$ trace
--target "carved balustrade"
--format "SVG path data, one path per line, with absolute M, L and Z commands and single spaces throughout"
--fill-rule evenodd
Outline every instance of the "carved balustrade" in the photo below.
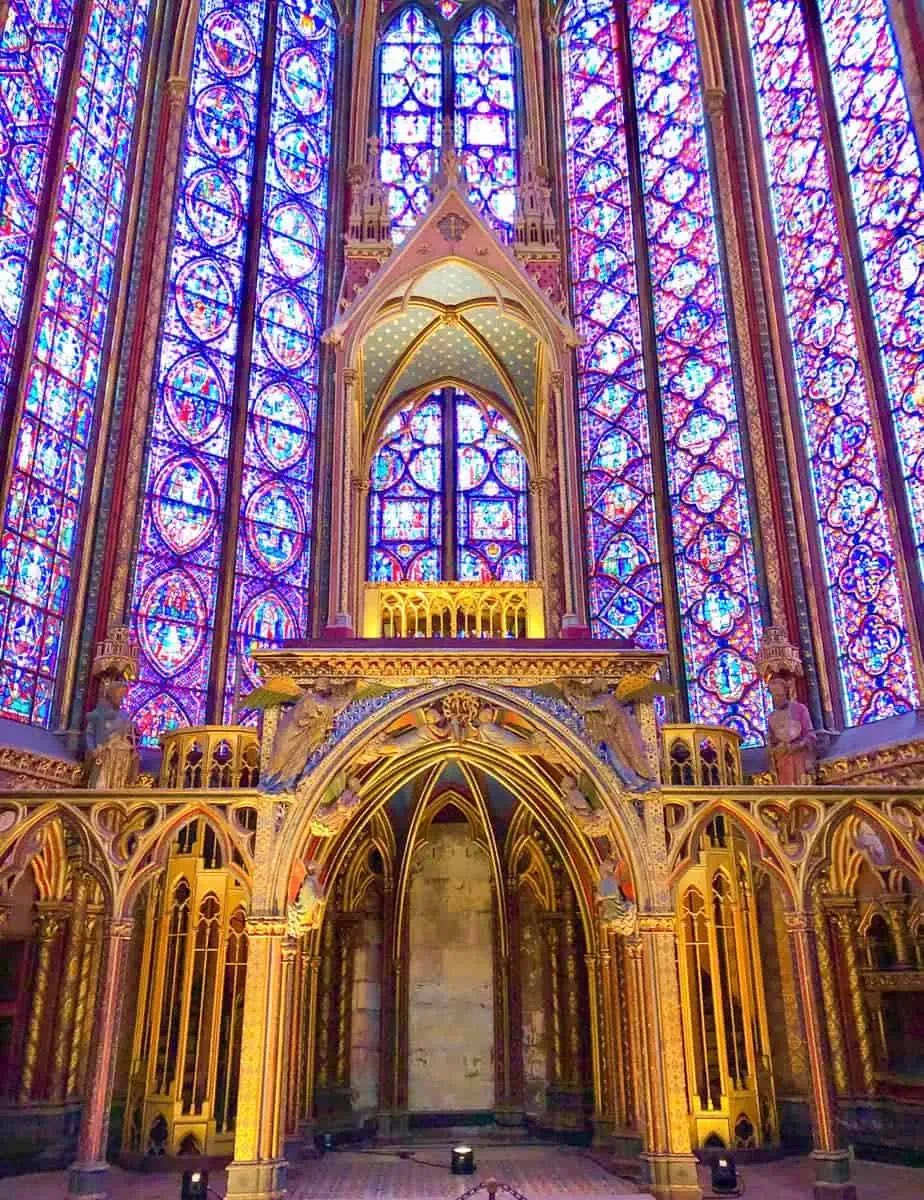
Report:
M 661 729 L 662 743 L 663 778 L 666 785 L 684 787 L 715 787 L 736 786 L 742 782 L 740 745 L 741 739 L 738 733 L 726 727 L 701 724 L 666 724 Z
M 161 736 L 162 757 L 159 786 L 165 789 L 202 789 L 206 790 L 248 788 L 258 786 L 260 753 L 257 731 L 250 727 L 214 725 L 174 729 Z
M 542 586 L 535 583 L 424 583 L 420 584 L 366 584 L 363 635 L 368 638 L 449 638 L 520 639 L 545 637 L 545 629 Z

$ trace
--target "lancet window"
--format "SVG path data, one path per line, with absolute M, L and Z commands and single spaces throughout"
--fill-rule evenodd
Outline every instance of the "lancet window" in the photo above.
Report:
M 134 176 L 135 128 L 145 82 L 150 0 L 91 0 L 82 6 L 67 0 L 12 0 L 0 43 L 0 410 L 4 443 L 10 443 L 0 537 L 0 716 L 47 725 L 53 720 L 55 684 L 69 626 L 84 518 L 94 473 L 94 448 L 98 437 L 105 356 L 110 343 L 124 220 Z
M 751 741 L 761 736 L 765 702 L 754 666 L 762 619 L 747 448 L 722 268 L 723 241 L 713 192 L 695 14 L 691 0 L 660 3 L 573 0 L 562 17 L 561 40 L 574 314 L 583 339 L 578 361 L 591 618 L 595 634 L 630 636 L 643 645 L 663 648 L 673 627 L 682 644 L 691 717 L 734 725 Z M 793 420 L 803 490 L 811 516 L 812 565 L 827 592 L 827 621 L 845 725 L 905 712 L 918 703 L 909 633 L 916 563 L 907 589 L 901 559 L 921 547 L 924 511 L 919 316 L 924 277 L 916 247 L 924 224 L 920 158 L 888 13 L 883 0 L 743 0 L 729 6 L 750 55 L 743 87 L 760 131 L 752 143 L 763 148 L 757 191 L 780 255 L 771 270 L 788 323 L 789 361 L 780 369 L 794 380 Z M 906 497 L 891 511 L 882 481 L 891 474 L 904 476 Z M 663 476 L 669 507 L 656 519 L 652 496 Z M 662 605 L 662 576 L 680 601 L 672 618 Z
M 516 428 L 498 408 L 451 386 L 401 407 L 386 423 L 372 462 L 369 510 L 368 578 L 378 582 L 492 581 L 522 582 L 529 578 L 528 520 L 528 468 Z
M 469 198 L 504 239 L 513 233 L 518 135 L 516 115 L 518 84 L 514 36 L 506 13 L 493 7 L 464 5 L 452 0 L 445 0 L 439 5 L 405 7 L 386 22 L 379 49 L 378 127 L 381 144 L 381 175 L 389 193 L 395 236 L 400 240 L 427 208 L 430 182 L 438 166 L 446 124 L 469 187 Z
M 230 10 L 223 0 L 204 0 L 200 11 L 192 73 L 147 461 L 145 495 L 132 606 L 141 652 L 140 680 L 129 697 L 144 738 L 153 741 L 164 728 L 230 717 L 237 694 L 251 686 L 250 650 L 256 645 L 307 633 L 314 456 L 336 32 L 332 10 L 325 2 L 285 0 L 277 6 L 250 0 Z
M 763 729 L 765 702 L 754 664 L 761 633 L 760 601 L 722 276 L 692 10 L 688 2 L 610 4 L 600 0 L 577 0 L 564 13 L 562 39 L 575 316 L 586 341 L 580 351 L 579 374 L 593 629 L 597 635 L 631 637 L 646 647 L 664 647 L 665 631 L 659 575 L 661 560 L 673 561 L 690 708 L 695 719 L 729 724 L 754 741 Z M 652 499 L 652 430 L 645 387 L 657 391 L 669 511 L 658 548 Z M 641 311 L 636 264 L 641 258 L 652 301 Z M 634 145 L 628 145 L 626 106 L 634 94 Z M 654 345 L 645 376 L 643 329 Z M 645 225 L 639 242 L 632 221 Z

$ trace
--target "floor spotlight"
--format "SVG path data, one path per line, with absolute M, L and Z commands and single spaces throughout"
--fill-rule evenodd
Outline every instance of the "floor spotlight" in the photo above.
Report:
M 331 1152 L 336 1149 L 335 1138 L 333 1133 L 329 1132 L 321 1132 L 315 1136 L 315 1144 L 317 1149 L 322 1153 Z
M 729 1155 L 718 1155 L 711 1161 L 711 1177 L 712 1191 L 717 1195 L 738 1195 L 739 1187 L 737 1171 L 734 1161 Z
M 180 1200 L 206 1200 L 208 1189 L 208 1173 L 203 1171 L 195 1170 L 183 1172 L 181 1187 Z
M 464 1175 L 473 1174 L 475 1170 L 475 1162 L 473 1148 L 465 1145 L 460 1145 L 452 1148 L 451 1167 L 451 1172 L 456 1175 Z

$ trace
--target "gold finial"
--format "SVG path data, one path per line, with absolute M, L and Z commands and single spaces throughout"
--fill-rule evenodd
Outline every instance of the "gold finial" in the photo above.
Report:
M 105 639 L 97 644 L 92 666 L 93 677 L 107 675 L 133 681 L 137 677 L 139 656 L 139 646 L 129 627 L 122 625 L 111 630 Z
M 798 651 L 789 641 L 785 630 L 777 626 L 770 626 L 765 631 L 764 637 L 757 660 L 758 671 L 766 681 L 777 675 L 786 674 L 796 677 L 803 676 L 803 668 Z

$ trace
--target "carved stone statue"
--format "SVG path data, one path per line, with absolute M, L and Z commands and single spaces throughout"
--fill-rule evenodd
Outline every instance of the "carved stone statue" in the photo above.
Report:
M 273 742 L 266 785 L 272 789 L 292 788 L 302 774 L 311 755 L 330 733 L 336 718 L 354 696 L 358 681 L 350 680 L 339 682 L 329 679 L 319 681 L 297 701 L 289 712 L 281 719 Z
M 794 682 L 792 678 L 779 674 L 770 678 L 767 685 L 773 704 L 768 720 L 768 733 L 770 762 L 775 781 L 784 786 L 810 784 L 814 782 L 816 762 L 816 736 L 807 707 L 794 698 Z
M 128 681 L 118 677 L 103 677 L 99 700 L 86 719 L 85 742 L 85 765 L 88 787 L 92 789 L 123 789 L 133 786 L 138 779 L 139 763 L 136 735 L 133 723 L 121 706 L 128 689 Z
M 100 680 L 99 698 L 93 710 L 87 715 L 85 729 L 85 768 L 88 787 L 95 790 L 129 788 L 137 782 L 139 769 L 136 731 L 130 718 L 121 708 L 131 681 L 137 674 L 138 647 L 128 627 L 121 626 L 112 630 L 104 640 L 97 644 L 92 666 L 92 674 Z
M 644 790 L 654 785 L 655 774 L 639 723 L 629 707 L 621 702 L 608 687 L 598 691 L 573 681 L 566 684 L 565 695 L 572 707 L 583 716 L 588 731 L 593 739 L 603 746 L 608 761 L 627 787 L 633 790 Z
M 625 896 L 618 878 L 618 866 L 613 856 L 608 856 L 600 865 L 600 872 L 597 887 L 597 908 L 601 921 L 619 926 L 622 932 L 629 932 L 629 926 L 634 925 L 637 909 L 635 903 Z
M 324 898 L 324 890 L 318 878 L 318 864 L 313 861 L 307 864 L 306 874 L 295 900 L 288 905 L 286 916 L 288 933 L 292 938 L 297 938 L 317 925 L 322 909 Z
M 789 643 L 783 630 L 772 626 L 766 632 L 759 659 L 759 666 L 766 681 L 773 705 L 768 721 L 768 745 L 771 770 L 776 782 L 784 786 L 810 784 L 814 782 L 817 753 L 817 739 L 807 707 L 795 698 L 795 679 L 802 675 L 802 666 L 796 649 Z

